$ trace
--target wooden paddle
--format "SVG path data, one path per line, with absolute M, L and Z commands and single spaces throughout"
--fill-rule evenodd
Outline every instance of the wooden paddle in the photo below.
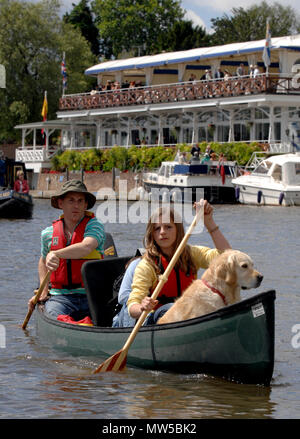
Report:
M 50 272 L 48 271 L 41 284 L 35 296 L 34 303 L 33 301 L 34 305 L 35 306 L 39 299 L 46 285 L 49 281 L 50 277 Z M 34 309 L 35 308 L 31 309 L 30 309 L 27 314 L 22 325 L 22 329 L 25 330 L 32 314 Z
M 120 371 L 125 367 L 127 359 L 127 355 L 128 351 L 138 332 L 140 328 L 143 324 L 146 318 L 150 311 L 143 311 L 125 344 L 121 350 L 117 352 L 102 363 L 100 364 L 98 368 L 94 370 L 94 374 L 101 372 L 112 371 Z M 179 257 L 185 247 L 188 240 L 202 213 L 202 209 L 200 209 L 194 218 L 189 228 L 184 237 L 173 256 L 164 273 L 160 278 L 159 282 L 156 287 L 151 297 L 154 301 L 156 299 L 160 292 L 163 286 L 167 280 Z

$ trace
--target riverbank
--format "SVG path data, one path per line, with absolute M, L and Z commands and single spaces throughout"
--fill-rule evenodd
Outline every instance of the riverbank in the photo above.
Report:
M 116 198 L 121 199 L 136 200 L 138 197 L 138 189 L 142 183 L 142 173 L 126 172 L 120 172 L 118 169 L 113 172 L 104 172 L 100 171 L 90 172 L 57 172 L 41 173 L 39 174 L 36 188 L 29 190 L 33 198 L 49 198 L 56 193 L 59 189 L 67 180 L 78 179 L 83 181 L 89 191 L 91 192 L 96 196 L 97 200 L 112 199 Z

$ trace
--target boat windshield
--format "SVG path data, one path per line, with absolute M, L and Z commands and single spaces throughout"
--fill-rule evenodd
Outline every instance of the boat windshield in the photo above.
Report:
M 282 179 L 282 166 L 278 164 L 277 163 L 274 167 L 273 171 L 272 172 L 272 177 L 277 181 L 281 181 Z
M 267 174 L 272 165 L 272 162 L 265 160 L 266 161 L 262 161 L 253 172 L 253 173 L 258 174 Z
M 295 163 L 295 177 L 296 175 L 295 182 L 296 184 L 300 184 L 300 163 Z
M 163 166 L 165 165 L 161 166 L 159 170 L 158 175 L 163 176 L 165 175 L 165 166 Z

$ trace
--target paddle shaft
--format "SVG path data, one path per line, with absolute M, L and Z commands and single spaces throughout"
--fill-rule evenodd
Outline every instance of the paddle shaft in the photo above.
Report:
M 46 285 L 49 281 L 50 277 L 50 272 L 48 271 L 41 284 L 36 294 L 33 302 L 34 306 L 35 306 L 39 299 Z M 33 308 L 29 310 L 26 316 L 22 325 L 22 329 L 26 329 L 28 323 L 33 312 L 34 308 Z
M 194 218 L 189 228 L 177 249 L 163 274 L 160 278 L 159 282 L 151 296 L 151 299 L 155 300 L 158 296 L 163 286 L 167 281 L 170 274 L 177 262 L 181 254 L 184 249 L 189 238 L 201 215 L 203 211 L 200 209 Z M 136 324 L 134 328 L 126 342 L 122 350 L 127 352 L 129 348 L 134 340 L 136 335 L 143 324 L 146 318 L 150 311 L 143 311 Z

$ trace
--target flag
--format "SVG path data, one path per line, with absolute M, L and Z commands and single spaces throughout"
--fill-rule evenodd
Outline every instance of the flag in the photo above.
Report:
M 63 58 L 61 64 L 62 83 L 63 85 L 63 95 L 67 87 L 67 74 L 65 62 L 65 53 L 63 53 Z
M 268 69 L 268 67 L 271 63 L 271 55 L 270 51 L 271 43 L 271 37 L 269 23 L 269 19 L 267 20 L 266 29 L 266 39 L 264 48 L 262 58 L 264 62 L 266 69 Z
M 43 121 L 46 121 L 47 120 L 48 106 L 47 97 L 47 93 L 45 90 L 44 96 L 44 100 L 42 109 L 41 114 L 43 118 Z
M 43 121 L 46 121 L 47 119 L 48 107 L 47 96 L 47 92 L 46 90 L 44 94 L 44 99 L 41 114 L 43 118 Z M 41 131 L 43 138 L 44 136 L 44 129 L 42 129 Z M 46 139 L 45 137 L 45 141 L 46 143 Z

